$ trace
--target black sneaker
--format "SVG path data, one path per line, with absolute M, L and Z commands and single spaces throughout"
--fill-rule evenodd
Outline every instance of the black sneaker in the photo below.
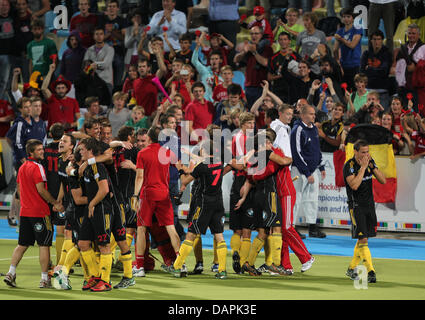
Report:
M 233 254 L 232 258 L 233 260 L 232 267 L 236 274 L 240 274 L 242 269 L 240 263 L 240 257 L 238 252 L 236 250 Z
M 319 230 L 315 230 L 317 231 L 310 231 L 309 233 L 309 237 L 316 238 L 325 238 L 326 236 L 327 235 L 323 232 Z
M 244 262 L 246 263 L 242 266 L 243 271 L 247 272 L 252 276 L 261 276 L 261 272 L 258 271 L 255 267 L 256 266 L 250 266 L 248 262 Z
M 348 268 L 346 274 L 351 280 L 359 280 L 358 273 L 354 270 L 356 269 L 352 269 Z
M 203 263 L 201 262 L 197 262 L 193 271 L 188 274 L 193 275 L 203 274 L 202 273 L 204 269 L 203 268 Z
M 374 271 L 369 271 L 368 274 L 368 283 L 375 283 L 377 282 L 376 275 Z
M 8 222 L 9 226 L 14 227 L 16 227 L 18 225 L 17 222 L 16 218 L 12 217 L 14 218 L 7 217 Z

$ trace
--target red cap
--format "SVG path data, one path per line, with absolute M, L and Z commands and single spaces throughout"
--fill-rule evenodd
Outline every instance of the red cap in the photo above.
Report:
M 253 10 L 253 14 L 256 15 L 260 15 L 265 13 L 265 9 L 261 6 L 255 6 Z

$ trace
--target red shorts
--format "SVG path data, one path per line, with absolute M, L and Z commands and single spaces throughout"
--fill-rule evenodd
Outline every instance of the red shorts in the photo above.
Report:
M 163 200 L 158 201 L 152 200 L 148 200 L 142 197 L 140 200 L 140 208 L 137 217 L 137 226 L 144 226 L 148 227 L 152 226 L 152 216 L 155 214 L 159 225 L 162 226 L 174 225 L 174 215 L 171 200 L 169 197 Z

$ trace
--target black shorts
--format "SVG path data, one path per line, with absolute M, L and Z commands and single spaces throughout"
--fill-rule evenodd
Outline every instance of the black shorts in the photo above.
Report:
M 79 240 L 88 241 L 95 241 L 99 245 L 104 246 L 110 243 L 111 222 L 112 214 L 112 209 L 110 204 L 105 204 L 102 202 L 95 206 L 94 213 L 93 217 L 89 218 L 88 215 L 88 210 L 83 218 L 79 234 Z
M 376 236 L 377 226 L 377 219 L 375 210 L 375 206 L 355 206 L 349 209 L 352 226 L 351 230 L 352 232 L 352 238 L 359 239 L 374 237 Z
M 205 234 L 209 227 L 212 234 L 216 234 L 223 233 L 224 229 L 224 207 L 222 198 L 214 201 L 198 201 L 193 217 L 188 226 L 188 231 L 195 234 Z
M 196 209 L 197 208 L 197 204 L 200 200 L 199 201 L 200 189 L 201 185 L 199 181 L 199 179 L 193 181 L 191 188 L 190 197 L 189 209 L 188 214 L 186 220 L 189 224 L 191 222 Z
M 39 246 L 52 246 L 53 229 L 50 216 L 45 216 L 44 218 L 34 217 L 20 217 L 19 228 L 19 233 L 18 244 L 22 246 L 33 246 L 36 240 Z
M 256 228 L 264 228 L 280 227 L 282 223 L 282 212 L 281 207 L 280 200 L 276 192 L 270 192 L 266 193 L 260 192 L 254 192 L 254 224 Z
M 125 218 L 125 227 L 127 228 L 131 228 L 136 229 L 137 227 L 137 212 L 131 209 L 131 198 L 125 200 L 124 204 Z
M 253 201 L 253 191 L 251 190 L 241 208 L 237 210 L 234 209 L 237 203 L 240 199 L 240 190 L 244 184 L 246 179 L 244 176 L 235 176 L 232 186 L 230 196 L 229 221 L 229 228 L 234 231 L 238 230 L 247 229 L 254 229 L 254 224 Z
M 66 214 L 66 219 L 65 230 L 68 230 L 72 232 L 72 240 L 74 244 L 78 243 L 80 230 L 81 228 L 82 222 L 85 214 L 87 214 L 88 207 L 86 206 L 76 206 L 72 204 L 71 204 L 67 207 Z
M 116 242 L 123 241 L 127 240 L 126 239 L 126 218 L 125 214 L 124 203 L 122 202 L 118 202 L 116 197 L 111 199 L 112 203 L 112 207 L 111 226 L 111 232 L 114 236 Z
M 66 211 L 62 212 L 57 212 L 53 211 L 53 207 L 49 204 L 49 207 L 51 215 L 51 220 L 53 225 L 60 226 L 65 226 L 66 224 Z

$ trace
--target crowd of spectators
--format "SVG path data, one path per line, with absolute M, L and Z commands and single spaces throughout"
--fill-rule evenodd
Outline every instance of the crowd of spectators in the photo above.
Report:
M 277 111 L 282 104 L 291 104 L 296 119 L 303 104 L 309 104 L 316 109 L 315 125 L 319 128 L 322 152 L 332 152 L 344 147 L 344 138 L 351 127 L 364 123 L 379 125 L 392 131 L 395 154 L 410 155 L 414 160 L 424 154 L 425 83 L 424 78 L 425 46 L 420 39 L 423 33 L 418 24 L 408 24 L 405 44 L 393 44 L 393 35 L 398 26 L 396 10 L 408 7 L 412 1 L 340 1 L 344 8 L 335 11 L 334 1 L 258 1 L 235 1 L 212 0 L 197 5 L 190 0 L 139 1 L 109 0 L 101 7 L 97 1 L 85 0 L 66 1 L 69 20 L 68 38 L 62 40 L 46 28 L 46 14 L 62 1 L 0 0 L 0 120 L 1 136 L 5 137 L 14 119 L 20 116 L 22 97 L 42 97 L 41 119 L 47 122 L 47 129 L 56 122 L 63 123 L 67 131 L 81 130 L 84 120 L 94 117 L 104 117 L 111 127 L 114 138 L 122 125 L 129 125 L 137 129 L 158 125 L 168 110 L 178 111 L 177 125 L 187 119 L 190 133 L 213 123 L 224 129 L 238 129 L 238 114 L 248 110 L 256 115 L 256 129 L 267 127 L 279 116 Z M 354 6 L 364 4 L 369 10 L 369 26 L 367 34 L 356 26 Z M 328 16 L 336 16 L 340 23 L 330 36 L 320 15 L 314 11 L 325 6 Z M 377 18 L 383 18 L 385 30 L 379 30 Z M 280 14 L 272 14 L 277 2 Z M 368 35 L 368 43 L 362 46 L 362 38 Z M 246 14 L 240 14 L 240 6 L 244 6 Z

